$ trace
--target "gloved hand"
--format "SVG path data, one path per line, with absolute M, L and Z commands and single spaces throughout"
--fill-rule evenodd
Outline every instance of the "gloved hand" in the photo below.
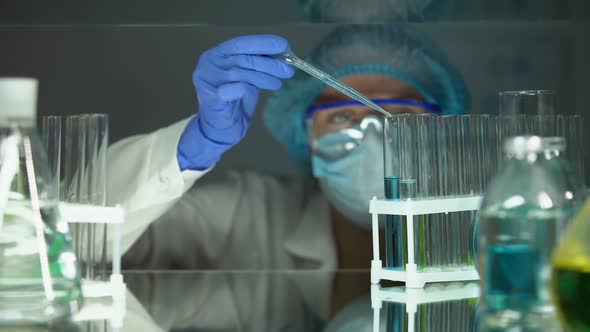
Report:
M 260 89 L 277 90 L 282 86 L 282 80 L 294 76 L 294 69 L 281 61 L 263 55 L 274 55 L 282 53 L 290 48 L 286 39 L 273 35 L 252 35 L 234 38 L 204 52 L 201 56 L 193 75 L 193 82 L 198 96 L 199 112 L 190 120 L 181 137 L 178 145 L 177 156 L 181 170 L 203 170 L 212 167 L 219 159 L 223 153 L 236 144 L 245 136 L 258 100 Z

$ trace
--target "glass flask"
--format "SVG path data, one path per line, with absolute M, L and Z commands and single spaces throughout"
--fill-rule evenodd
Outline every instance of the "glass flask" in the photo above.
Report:
M 590 331 L 590 309 L 587 304 L 587 300 L 590 295 L 590 243 L 588 239 L 590 235 L 590 201 L 586 201 L 584 207 L 574 218 L 558 247 L 554 253 L 552 262 L 553 266 L 551 283 L 553 299 L 562 320 L 572 331 Z
M 0 78 L 0 262 L 0 326 L 28 324 L 43 324 L 63 318 L 76 311 L 81 303 L 81 296 L 79 272 L 76 259 L 71 247 L 71 241 L 67 224 L 61 218 L 58 207 L 57 188 L 52 178 L 46 154 L 35 127 L 37 84 L 37 80 L 24 78 Z
M 559 137 L 543 138 L 536 136 L 521 136 L 508 139 L 505 144 L 504 149 L 507 158 L 501 170 L 491 183 L 486 193 L 480 210 L 479 265 L 482 282 L 482 305 L 485 311 L 486 325 L 497 328 L 509 328 L 516 325 L 525 326 L 533 331 L 542 328 L 547 331 L 557 330 L 554 308 L 551 303 L 549 292 L 550 262 L 551 255 L 562 234 L 567 222 L 581 205 L 584 198 L 584 191 L 572 184 L 574 177 L 562 156 L 565 149 L 565 140 Z

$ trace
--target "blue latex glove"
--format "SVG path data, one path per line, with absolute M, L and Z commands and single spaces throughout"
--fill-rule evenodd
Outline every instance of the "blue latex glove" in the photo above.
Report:
M 193 81 L 199 101 L 199 111 L 190 121 L 184 131 L 178 144 L 177 157 L 181 169 L 203 170 L 211 167 L 220 159 L 221 155 L 244 137 L 250 124 L 258 100 L 260 89 L 277 90 L 282 86 L 282 80 L 294 76 L 294 69 L 281 61 L 267 56 L 283 53 L 290 48 L 288 41 L 281 37 L 272 35 L 252 35 L 238 37 L 225 42 L 203 53 L 193 73 Z

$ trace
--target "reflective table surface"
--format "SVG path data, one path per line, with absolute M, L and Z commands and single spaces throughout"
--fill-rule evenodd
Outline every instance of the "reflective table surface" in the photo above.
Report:
M 124 311 L 122 327 L 114 328 L 109 320 L 57 323 L 52 327 L 0 329 L 2 331 L 175 331 L 352 331 L 477 331 L 479 286 L 473 282 L 437 283 L 428 285 L 423 289 L 407 289 L 399 284 L 370 285 L 370 271 L 356 270 L 352 271 L 131 271 L 123 273 L 127 287 L 124 308 L 115 309 Z M 528 331 L 528 329 L 517 329 L 513 331 Z

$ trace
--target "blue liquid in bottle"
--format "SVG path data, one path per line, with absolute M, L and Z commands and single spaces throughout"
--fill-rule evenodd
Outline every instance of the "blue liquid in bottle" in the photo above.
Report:
M 488 246 L 487 253 L 489 268 L 487 271 L 486 284 L 488 291 L 488 299 L 490 308 L 495 309 L 502 309 L 506 307 L 526 309 L 527 305 L 535 301 L 539 290 L 539 283 L 538 276 L 540 260 L 539 252 L 530 246 L 524 245 L 499 245 L 495 246 Z

